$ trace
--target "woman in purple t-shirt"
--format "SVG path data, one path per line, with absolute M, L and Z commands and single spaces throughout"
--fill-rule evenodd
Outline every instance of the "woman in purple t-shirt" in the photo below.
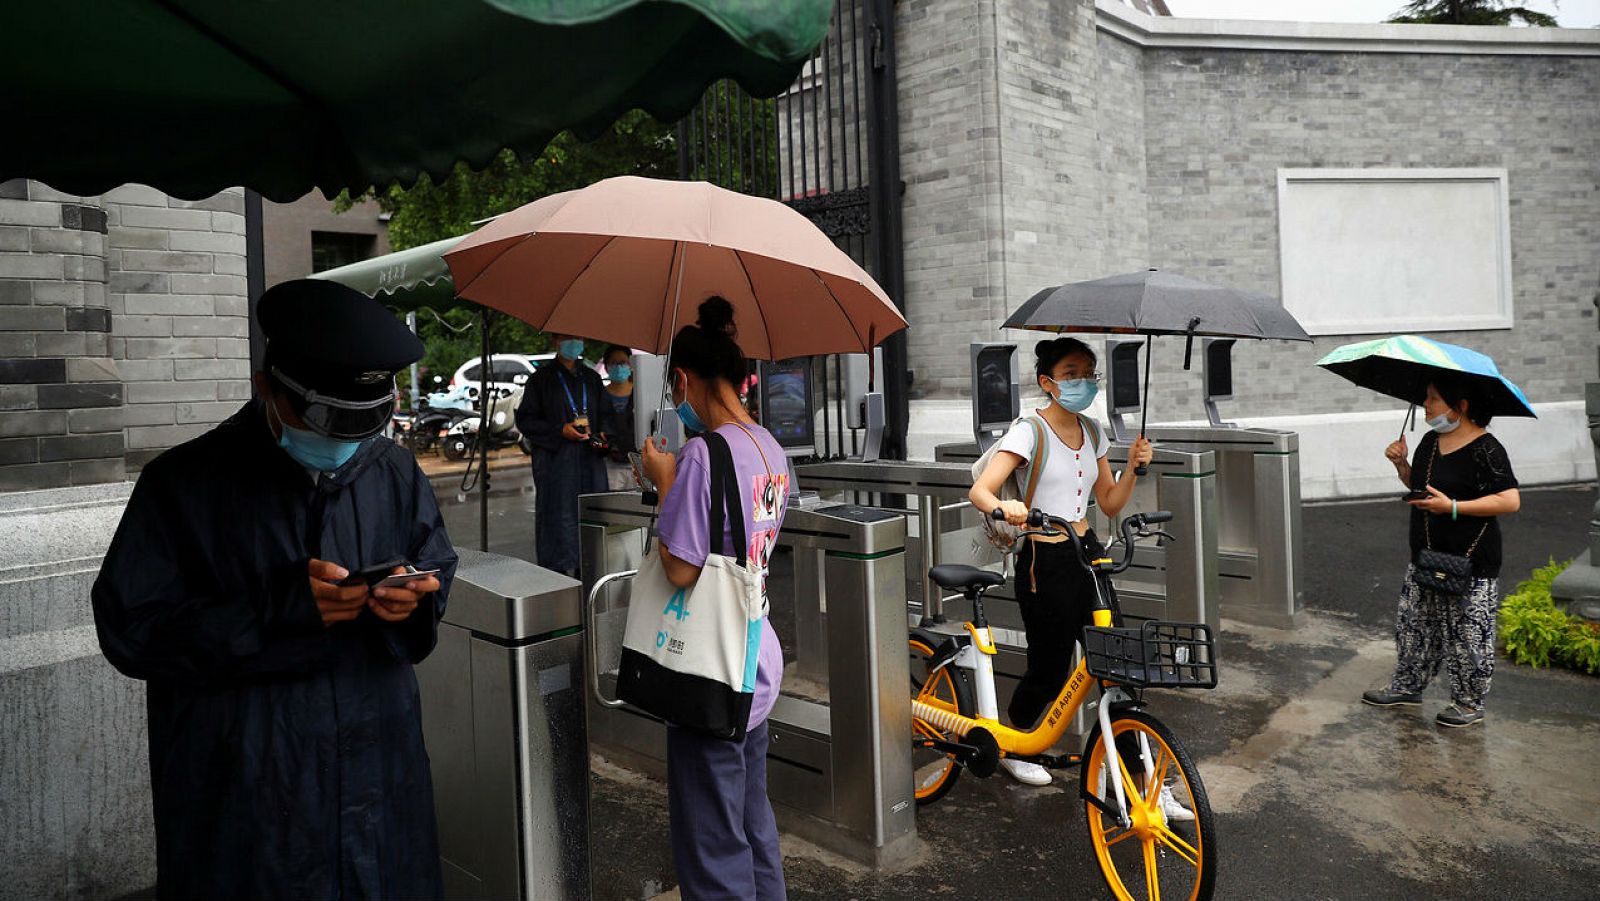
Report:
M 747 732 L 742 742 L 730 742 L 668 724 L 668 778 L 672 849 L 681 894 L 684 899 L 753 899 L 783 901 L 786 897 L 776 825 L 766 789 L 768 732 L 766 720 L 777 697 L 783 666 L 781 648 L 769 621 L 763 620 L 756 684 Z M 740 402 L 737 387 L 746 376 L 747 363 L 735 339 L 732 305 L 719 296 L 700 304 L 697 324 L 682 328 L 672 342 L 669 375 L 680 418 L 690 433 L 718 432 L 731 449 L 743 501 L 748 557 L 761 566 L 763 581 L 787 503 L 789 477 L 783 449 L 751 417 Z M 732 534 L 710 535 L 709 455 L 705 440 L 689 440 L 678 459 L 646 440 L 643 467 L 663 498 L 659 521 L 660 558 L 668 580 L 680 588 L 694 585 L 709 553 L 733 554 Z

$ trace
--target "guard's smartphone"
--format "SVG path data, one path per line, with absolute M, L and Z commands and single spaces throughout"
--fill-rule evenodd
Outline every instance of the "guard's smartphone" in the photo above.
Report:
M 412 581 L 423 579 L 437 574 L 441 571 L 437 569 L 427 570 L 415 570 L 407 565 L 407 573 L 391 575 L 373 584 L 372 588 L 403 588 Z
M 373 586 L 389 577 L 395 567 L 407 565 L 405 560 L 398 558 L 354 571 L 338 584 L 345 586 L 364 584 Z
M 1427 499 L 1432 496 L 1427 490 L 1414 490 L 1402 496 L 1401 501 L 1408 502 Z

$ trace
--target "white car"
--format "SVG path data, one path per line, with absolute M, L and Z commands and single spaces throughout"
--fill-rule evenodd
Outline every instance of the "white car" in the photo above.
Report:
M 533 354 L 490 354 L 490 382 L 497 396 L 503 397 L 525 384 L 533 372 L 540 366 L 555 359 L 555 353 Z M 448 385 L 449 389 L 465 387 L 470 398 L 476 399 L 481 387 L 481 357 L 475 357 L 469 359 L 458 368 Z

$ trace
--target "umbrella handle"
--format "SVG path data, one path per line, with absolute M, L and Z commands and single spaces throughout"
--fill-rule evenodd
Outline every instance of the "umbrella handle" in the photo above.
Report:
M 1150 380 L 1153 335 L 1147 335 L 1145 351 L 1145 358 L 1144 390 L 1141 396 L 1142 405 L 1141 412 L 1140 438 L 1144 438 L 1150 401 L 1148 396 Z M 1145 463 L 1136 466 L 1134 472 L 1136 476 L 1142 477 L 1148 474 L 1149 468 Z

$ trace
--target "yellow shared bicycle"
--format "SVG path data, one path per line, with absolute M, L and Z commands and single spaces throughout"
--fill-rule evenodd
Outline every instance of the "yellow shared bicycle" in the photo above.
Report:
M 1206 625 L 1148 620 L 1135 629 L 1118 623 L 1110 577 L 1129 568 L 1139 538 L 1172 537 L 1150 527 L 1173 519 L 1168 512 L 1131 515 L 1122 522 L 1123 559 L 1092 558 L 1068 521 L 1034 510 L 1023 536 L 1069 536 L 1079 562 L 1095 577 L 1094 626 L 1084 629 L 1084 656 L 1038 724 L 1031 729 L 1013 728 L 1000 723 L 994 683 L 994 643 L 983 605 L 983 593 L 1005 581 L 1000 573 L 962 565 L 936 565 L 929 576 L 946 590 L 959 591 L 972 603 L 973 617 L 961 634 L 919 628 L 911 632 L 913 753 L 918 804 L 931 804 L 949 793 L 964 770 L 982 778 L 994 774 L 1001 758 L 1019 759 L 1054 769 L 1079 768 L 1078 790 L 1085 808 L 1094 856 L 1110 891 L 1122 901 L 1203 900 L 1211 898 L 1217 870 L 1213 816 L 1197 768 L 1172 730 L 1144 709 L 1143 689 L 1154 687 L 1214 688 L 1217 681 L 1212 635 Z M 1049 753 L 1063 737 L 1076 711 L 1087 703 L 1097 717 L 1080 755 Z

